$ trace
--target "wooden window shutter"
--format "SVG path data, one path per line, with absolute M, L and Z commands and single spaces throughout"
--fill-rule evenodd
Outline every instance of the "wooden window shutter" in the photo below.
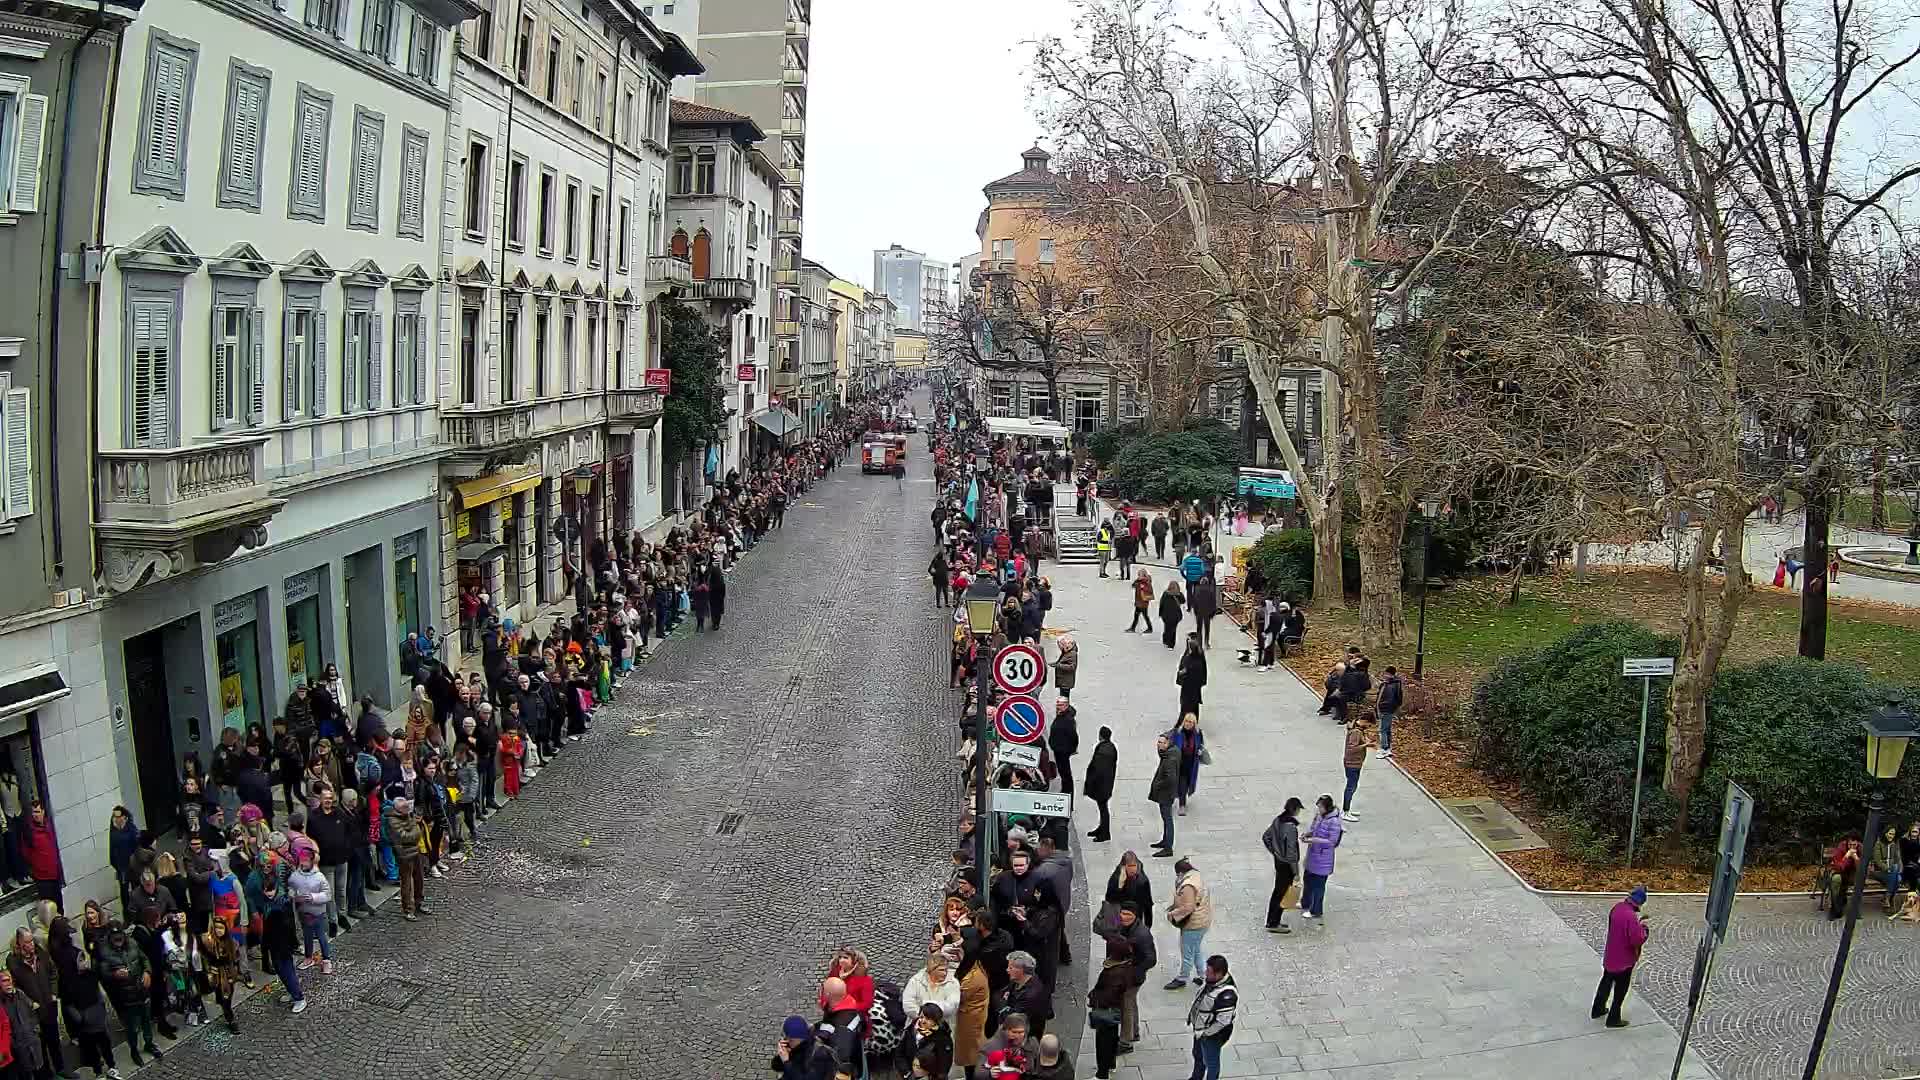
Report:
M 22 212 L 37 212 L 42 180 L 42 169 L 45 147 L 45 130 L 48 99 L 45 95 L 28 93 L 21 98 L 18 117 L 18 131 L 13 168 L 11 209 Z
M 228 309 L 216 303 L 212 308 L 210 321 L 211 329 L 209 336 L 212 398 L 211 416 L 216 427 L 235 419 L 227 413 L 231 390 L 229 379 L 229 358 L 226 354 L 225 316 Z
M 5 494 L 6 516 L 12 520 L 33 514 L 32 420 L 29 388 L 8 388 L 5 393 L 3 418 L 5 450 Z
M 283 389 L 282 412 L 283 418 L 290 418 L 302 411 L 302 403 L 298 398 L 299 379 L 297 366 L 301 359 L 296 352 L 296 328 L 297 312 L 289 308 L 283 315 Z
M 263 308 L 255 307 L 249 313 L 250 340 L 248 344 L 248 373 L 249 381 L 246 423 L 250 426 L 257 426 L 265 422 L 264 388 L 265 382 L 265 316 Z
M 310 381 L 311 415 L 318 417 L 326 416 L 327 394 L 327 377 L 326 316 L 324 312 L 314 311 L 311 316 L 312 326 L 312 342 L 311 346 L 312 368 Z
M 425 322 L 422 316 L 416 315 L 413 318 L 413 331 L 409 338 L 409 346 L 412 354 L 413 404 L 425 404 L 427 377 L 425 358 Z
M 366 351 L 366 394 L 365 407 L 369 410 L 380 409 L 382 402 L 382 367 L 384 362 L 383 339 L 383 328 L 377 312 L 368 312 L 366 323 L 371 339 Z

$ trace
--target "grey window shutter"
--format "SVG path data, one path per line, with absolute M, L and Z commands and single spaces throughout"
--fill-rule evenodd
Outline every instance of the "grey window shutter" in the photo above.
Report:
M 343 362 L 342 366 L 343 396 L 343 412 L 350 413 L 357 410 L 360 404 L 360 360 L 357 323 L 353 312 L 347 312 L 343 319 Z
M 327 397 L 327 368 L 328 352 L 326 342 L 326 313 L 317 311 L 312 314 L 313 327 L 312 368 L 310 383 L 311 405 L 311 415 L 321 417 L 326 415 Z
M 157 83 L 151 119 L 153 133 L 149 148 L 147 169 L 154 176 L 172 178 L 180 172 L 183 149 L 182 140 L 188 82 L 188 64 L 185 58 L 170 50 L 161 50 L 155 70 Z
M 366 375 L 366 397 L 365 406 L 369 411 L 381 408 L 381 374 L 385 358 L 383 347 L 383 329 L 377 313 L 370 313 L 367 322 L 371 336 Z
M 250 338 L 248 364 L 249 372 L 248 405 L 246 421 L 249 426 L 255 426 L 263 423 L 265 418 L 264 394 L 265 374 L 265 316 L 263 308 L 254 307 L 249 314 Z
M 228 366 L 224 352 L 225 346 L 224 308 L 216 304 L 211 310 L 210 355 L 212 398 L 211 418 L 216 429 L 232 419 L 227 413 L 230 389 Z
M 28 93 L 21 98 L 18 116 L 18 131 L 13 168 L 11 207 L 14 211 L 37 212 L 41 186 L 42 169 L 45 147 L 45 125 L 49 99 L 44 95 Z
M 283 418 L 290 418 L 302 411 L 302 404 L 298 399 L 298 357 L 295 350 L 295 334 L 296 312 L 290 309 L 283 313 L 283 393 L 282 410 Z
M 427 382 L 425 341 L 426 339 L 424 318 L 416 315 L 414 319 L 414 330 L 410 338 L 410 342 L 413 384 L 413 405 L 425 404 Z
M 6 515 L 10 519 L 24 517 L 33 514 L 33 483 L 30 390 L 26 388 L 11 388 L 5 392 L 3 418 L 5 449 L 5 493 Z

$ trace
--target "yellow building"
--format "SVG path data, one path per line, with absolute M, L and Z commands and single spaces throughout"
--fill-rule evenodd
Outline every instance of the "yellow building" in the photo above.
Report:
M 850 400 L 850 387 L 859 387 L 871 347 L 871 329 L 869 325 L 869 311 L 871 294 L 857 283 L 836 277 L 829 282 L 828 287 L 836 325 L 834 352 L 834 388 L 836 400 L 843 405 Z
M 901 372 L 917 372 L 927 367 L 929 362 L 929 340 L 925 334 L 905 328 L 896 328 L 894 335 L 894 367 Z

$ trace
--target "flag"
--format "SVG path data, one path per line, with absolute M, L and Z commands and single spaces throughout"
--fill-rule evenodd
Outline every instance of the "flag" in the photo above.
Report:
M 970 480 L 964 513 L 969 520 L 977 520 L 978 488 L 978 480 Z

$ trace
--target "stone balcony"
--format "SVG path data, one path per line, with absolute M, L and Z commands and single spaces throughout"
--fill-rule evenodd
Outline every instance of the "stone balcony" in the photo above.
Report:
M 606 396 L 598 391 L 579 394 L 443 411 L 440 416 L 440 440 L 455 458 L 473 459 L 515 454 L 521 447 L 553 434 L 605 421 L 608 408 Z
M 750 279 L 742 277 L 711 277 L 698 282 L 696 292 L 700 299 L 736 310 L 753 304 L 756 297 L 756 283 Z
M 286 502 L 272 497 L 264 450 L 269 437 L 263 435 L 209 440 L 177 448 L 100 450 L 96 455 L 96 489 L 99 507 L 95 530 L 101 549 L 106 591 L 118 593 L 225 559 L 241 548 L 259 547 L 266 542 L 266 524 Z
M 670 292 L 688 293 L 692 290 L 694 281 L 690 260 L 684 257 L 668 254 L 664 255 L 649 255 L 646 261 L 646 276 L 643 290 L 645 302 L 651 302 Z
M 621 424 L 641 428 L 650 428 L 660 421 L 664 406 L 664 395 L 656 389 L 641 388 L 609 391 L 607 395 L 607 418 L 610 424 Z

